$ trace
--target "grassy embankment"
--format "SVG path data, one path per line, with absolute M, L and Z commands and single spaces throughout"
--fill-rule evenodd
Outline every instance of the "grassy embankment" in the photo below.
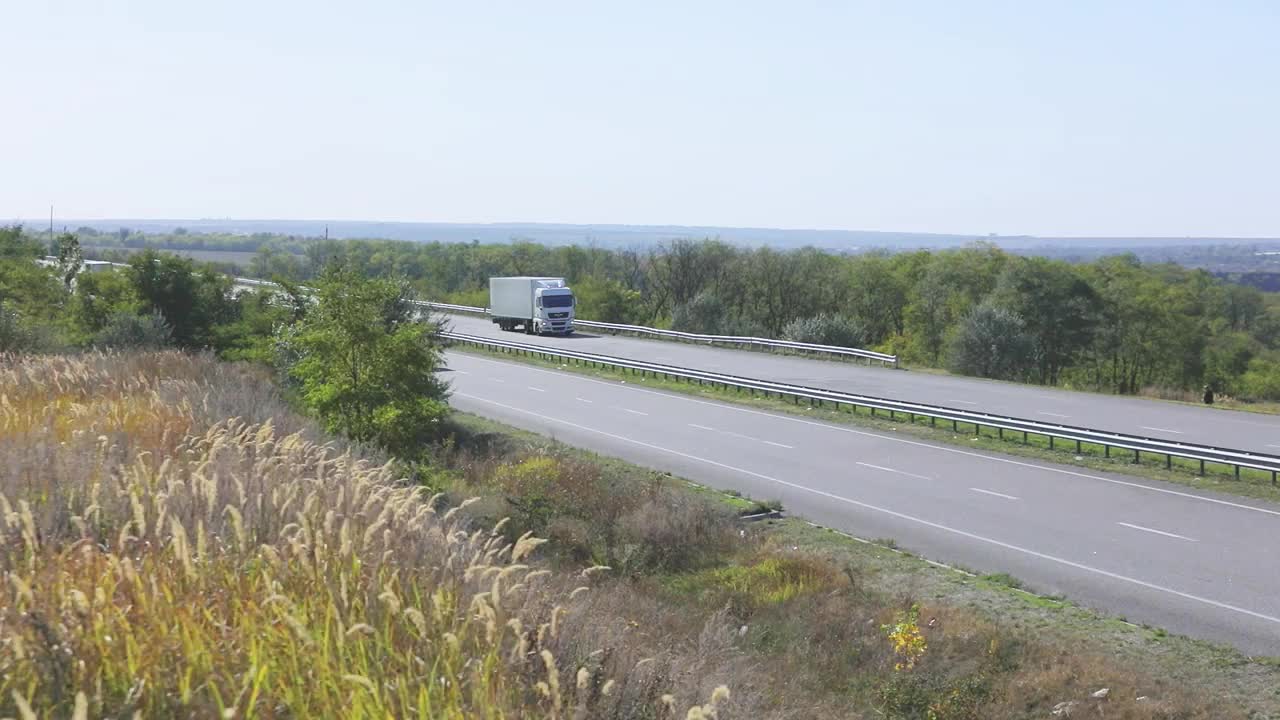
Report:
M 550 360 L 543 357 L 494 352 L 461 345 L 455 351 L 490 355 L 552 369 L 577 373 L 608 381 L 625 376 L 628 383 L 650 389 L 674 392 L 817 420 L 852 425 L 872 431 L 961 447 L 968 450 L 987 451 L 1070 466 L 1080 471 L 1091 470 L 1120 473 L 1180 484 L 1196 488 L 1280 502 L 1280 487 L 1271 484 L 1271 472 L 1242 469 L 1237 480 L 1232 467 L 1207 463 L 1204 475 L 1199 475 L 1199 462 L 1174 457 L 1167 467 L 1164 455 L 1142 454 L 1139 462 L 1135 462 L 1133 452 L 1112 448 L 1109 457 L 1103 445 L 1056 440 L 1051 448 L 1049 438 L 1012 432 L 1000 433 L 996 428 L 961 423 L 955 426 L 942 420 L 933 425 L 928 418 L 897 413 L 893 418 L 884 411 L 872 412 L 869 408 L 827 403 L 813 404 L 803 399 L 743 391 L 709 383 L 691 383 L 652 374 Z
M 5 359 L 0 377 L 0 481 L 5 587 L 0 593 L 0 714 L 23 717 L 852 717 L 1039 718 L 1072 701 L 1075 715 L 1115 718 L 1244 718 L 1242 695 L 1267 666 L 1156 634 L 1140 641 L 1188 649 L 1187 661 L 1164 667 L 1108 644 L 1110 623 L 1072 636 L 1052 621 L 1038 625 L 968 607 L 975 596 L 1016 597 L 990 579 L 952 591 L 932 578 L 943 570 L 785 520 L 772 525 L 740 522 L 727 502 L 633 467 L 594 458 L 463 418 L 431 468 L 416 471 L 434 490 L 401 480 L 398 463 L 323 435 L 288 409 L 268 379 L 256 371 L 171 352 L 138 356 Z M 1248 703 L 1269 710 L 1277 701 L 1260 693 Z

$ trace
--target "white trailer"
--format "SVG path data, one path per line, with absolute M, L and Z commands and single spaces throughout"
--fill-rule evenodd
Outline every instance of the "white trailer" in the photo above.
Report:
M 544 277 L 490 277 L 490 304 L 489 311 L 492 321 L 504 330 L 511 331 L 520 326 L 529 334 L 555 333 L 568 334 L 573 332 L 573 321 L 576 302 L 572 291 L 562 278 Z

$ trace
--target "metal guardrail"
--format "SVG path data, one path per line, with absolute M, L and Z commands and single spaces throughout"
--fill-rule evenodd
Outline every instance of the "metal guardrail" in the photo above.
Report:
M 1280 466 L 1280 456 L 1158 439 L 937 406 L 908 402 L 756 379 L 647 362 L 446 331 L 443 336 L 452 341 L 497 350 L 631 370 L 635 373 L 712 385 L 792 398 L 844 406 L 869 408 L 873 415 L 878 411 L 888 411 L 892 420 L 900 413 L 909 416 L 914 424 L 917 417 L 928 417 L 934 426 L 938 420 L 950 421 L 957 432 L 960 424 L 973 425 L 977 433 L 985 426 L 996 429 L 1003 440 L 1005 431 L 1021 432 L 1025 441 L 1030 434 L 1046 437 L 1052 450 L 1059 439 L 1075 443 L 1076 452 L 1085 443 L 1102 446 L 1108 458 L 1113 448 L 1134 452 L 1134 462 L 1140 461 L 1142 453 L 1166 457 L 1166 468 L 1171 468 L 1174 457 L 1199 462 L 1200 473 L 1204 475 L 1206 462 L 1233 467 L 1238 480 L 1241 468 L 1270 472 L 1272 484 L 1276 484 Z
M 897 356 L 863 349 L 744 336 L 731 336 L 691 333 L 640 326 L 574 319 L 574 325 L 615 332 L 640 334 L 696 342 L 718 343 L 812 352 L 865 359 L 869 362 L 877 361 L 887 366 L 892 365 L 896 367 L 898 360 Z M 419 304 L 439 310 L 488 314 L 488 309 L 479 307 L 420 301 Z

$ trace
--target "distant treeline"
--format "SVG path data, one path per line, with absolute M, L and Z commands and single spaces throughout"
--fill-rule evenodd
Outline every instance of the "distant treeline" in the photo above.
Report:
M 714 240 L 677 240 L 639 251 L 535 244 L 421 243 L 369 240 L 322 240 L 279 236 L 141 235 L 121 231 L 116 237 L 85 236 L 87 246 L 107 240 L 124 247 L 154 246 L 258 251 L 242 270 L 256 276 L 306 281 L 335 261 L 368 276 L 406 276 L 424 297 L 473 305 L 486 305 L 488 277 L 523 274 L 565 276 L 576 289 L 583 318 L 640 323 L 700 332 L 761 335 L 867 347 L 897 354 L 909 365 L 941 367 L 969 375 L 1125 393 L 1198 393 L 1207 385 L 1220 394 L 1256 400 L 1280 400 L 1280 303 L 1276 296 L 1174 264 L 1145 264 L 1133 255 L 1112 256 L 1081 263 L 1015 255 L 983 242 L 955 250 L 843 255 L 808 249 L 739 248 Z

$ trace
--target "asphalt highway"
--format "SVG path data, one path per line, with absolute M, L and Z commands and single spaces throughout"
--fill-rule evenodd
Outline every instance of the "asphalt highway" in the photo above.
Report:
M 487 318 L 459 314 L 447 316 L 452 328 L 459 332 L 737 375 L 747 377 L 996 414 L 1107 431 L 1280 455 L 1280 416 L 1217 409 L 1138 398 L 1069 391 L 1043 387 L 909 371 L 719 347 L 580 332 L 570 336 L 531 336 L 518 332 L 503 332 Z
M 1042 594 L 1062 594 L 1079 603 L 1190 636 L 1228 643 L 1248 653 L 1280 655 L 1280 554 L 1273 550 L 1280 524 L 1280 506 L 1188 490 L 1175 485 L 1008 458 L 871 431 L 651 390 L 632 382 L 600 380 L 452 350 L 447 355 L 453 407 L 556 438 L 561 441 L 759 499 L 781 498 L 789 513 L 866 538 L 894 538 L 900 546 L 937 561 L 959 564 L 983 573 L 1007 572 Z M 644 342 L 649 351 L 673 355 L 698 348 Z M 790 362 L 781 358 L 748 356 L 738 362 Z M 835 365 L 816 372 L 843 376 L 848 370 Z M 595 349 L 596 339 L 566 341 Z M 909 374 L 885 373 L 887 384 Z

